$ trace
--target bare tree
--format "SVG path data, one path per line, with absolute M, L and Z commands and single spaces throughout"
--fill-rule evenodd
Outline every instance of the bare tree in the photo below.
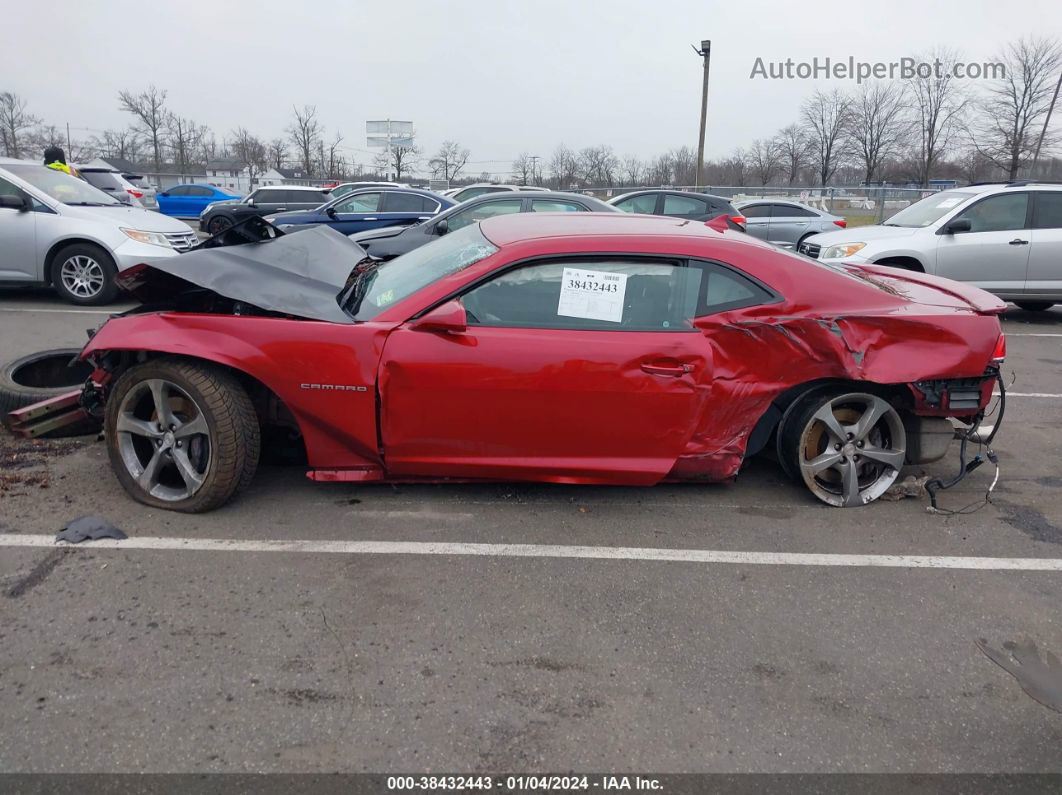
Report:
M 315 156 L 320 146 L 323 132 L 323 126 L 317 118 L 316 106 L 305 105 L 301 111 L 293 105 L 294 119 L 287 130 L 291 142 L 295 147 L 303 169 L 307 176 L 313 176 Z
M 96 156 L 97 151 L 92 144 L 74 139 L 68 140 L 65 130 L 61 129 L 55 125 L 40 125 L 27 134 L 23 139 L 26 143 L 25 149 L 42 153 L 46 149 L 53 146 L 63 149 L 68 162 L 77 162 L 91 159 Z
M 748 152 L 748 161 L 751 169 L 761 186 L 766 186 L 781 167 L 781 156 L 780 147 L 775 139 L 756 139 L 752 144 Z
M 19 139 L 22 133 L 40 123 L 39 118 L 27 112 L 27 102 L 17 94 L 5 91 L 0 93 L 0 141 L 6 156 L 16 158 L 22 157 L 22 146 Z
M 647 166 L 646 173 L 648 184 L 660 186 L 672 185 L 674 181 L 674 159 L 672 153 L 665 153 L 657 157 Z
M 916 59 L 928 63 L 939 60 L 940 69 L 929 70 L 926 75 L 916 74 L 908 83 L 913 109 L 914 136 L 913 154 L 917 167 L 917 182 L 926 187 L 942 151 L 947 147 L 968 104 L 968 99 L 952 76 L 957 56 L 955 52 L 947 49 L 939 49 Z
M 621 168 L 622 180 L 624 184 L 631 186 L 636 186 L 641 184 L 645 178 L 646 166 L 642 160 L 636 156 L 632 155 L 628 155 L 623 158 Z
M 388 172 L 393 171 L 396 181 L 400 181 L 403 174 L 409 174 L 415 169 L 419 160 L 420 152 L 416 144 L 401 146 L 392 146 L 389 153 L 386 149 L 374 158 L 374 164 L 378 171 Z
M 904 90 L 899 83 L 880 82 L 864 83 L 853 100 L 847 130 L 852 152 L 863 165 L 863 180 L 868 183 L 874 181 L 884 161 L 897 153 L 907 141 L 912 125 L 906 114 L 907 104 Z
M 275 138 L 267 145 L 268 152 L 269 164 L 274 168 L 279 169 L 283 167 L 288 155 L 287 142 L 280 138 Z
M 135 93 L 124 90 L 119 92 L 119 103 L 120 109 L 133 115 L 141 131 L 150 142 L 152 147 L 154 168 L 156 172 L 161 171 L 163 143 L 169 114 L 165 107 L 166 91 L 157 89 L 153 84 L 145 91 Z
M 789 185 L 792 185 L 795 180 L 807 163 L 809 151 L 809 143 L 805 134 L 798 124 L 790 124 L 778 132 L 775 139 L 777 143 L 781 163 Z
M 591 185 L 612 186 L 615 181 L 615 176 L 618 165 L 618 161 L 610 146 L 604 144 L 584 148 L 578 155 L 579 166 L 583 175 L 583 181 Z
M 534 161 L 530 155 L 525 152 L 521 152 L 512 164 L 513 178 L 519 181 L 519 184 L 526 185 L 534 179 Z
M 110 157 L 133 161 L 139 158 L 141 150 L 142 138 L 139 132 L 131 127 L 120 130 L 105 130 L 101 136 L 92 138 L 92 144 L 101 157 Z
M 1006 74 L 991 85 L 980 105 L 979 122 L 971 139 L 976 148 L 1006 174 L 1008 179 L 1015 179 L 1021 169 L 1031 162 L 1044 121 L 1051 103 L 1057 77 L 1062 64 L 1062 49 L 1057 41 L 1041 38 L 1021 39 L 1008 46 L 995 60 L 1005 65 Z M 1049 132 L 1043 142 L 1049 151 L 1058 139 Z
M 341 133 L 337 131 L 334 137 L 328 145 L 327 158 L 323 165 L 324 169 L 324 175 L 330 178 L 334 178 L 341 175 L 345 167 L 344 158 L 339 152 L 341 144 L 344 139 Z
M 200 148 L 200 144 L 207 132 L 206 128 L 187 118 L 181 117 L 175 114 L 169 114 L 166 124 L 167 138 L 172 154 L 174 166 L 180 174 L 188 173 Z
M 678 185 L 693 185 L 696 180 L 696 170 L 697 152 L 695 148 L 687 146 L 683 146 L 671 151 L 670 158 L 674 180 Z
M 554 151 L 550 160 L 549 168 L 558 188 L 565 190 L 569 189 L 576 183 L 580 170 L 579 159 L 576 154 L 562 143 Z
M 444 180 L 447 184 L 456 179 L 466 164 L 470 155 L 469 150 L 453 140 L 444 140 L 433 158 L 428 161 L 428 165 L 434 178 Z
M 749 153 L 739 147 L 729 156 L 722 163 L 724 178 L 729 185 L 738 186 L 743 186 L 747 184 L 748 178 L 748 173 L 751 161 Z
M 810 156 L 819 177 L 821 185 L 826 186 L 837 167 L 839 158 L 843 150 L 844 138 L 851 111 L 851 99 L 837 88 L 830 92 L 816 90 L 812 96 L 805 101 L 801 109 L 801 116 L 809 143 Z
M 241 126 L 236 129 L 231 135 L 228 146 L 234 156 L 240 161 L 245 164 L 248 171 L 249 183 L 254 184 L 260 173 L 266 169 L 268 162 L 268 156 L 265 144 L 257 137 Z

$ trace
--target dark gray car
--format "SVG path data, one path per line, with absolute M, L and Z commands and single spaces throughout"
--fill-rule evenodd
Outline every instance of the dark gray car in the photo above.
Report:
M 843 218 L 801 203 L 777 199 L 761 199 L 738 202 L 736 206 L 746 220 L 746 233 L 784 248 L 796 250 L 800 242 L 811 235 L 845 228 L 847 222 Z
M 212 203 L 206 207 L 200 217 L 200 229 L 212 235 L 219 234 L 233 225 L 252 216 L 260 217 L 280 212 L 315 209 L 332 198 L 327 190 L 307 186 L 280 185 L 260 187 L 242 199 Z
M 387 260 L 402 255 L 443 235 L 496 215 L 530 212 L 618 212 L 615 208 L 593 197 L 569 193 L 544 191 L 526 192 L 509 191 L 502 193 L 489 193 L 466 201 L 432 218 L 414 226 L 372 229 L 349 236 L 376 259 Z

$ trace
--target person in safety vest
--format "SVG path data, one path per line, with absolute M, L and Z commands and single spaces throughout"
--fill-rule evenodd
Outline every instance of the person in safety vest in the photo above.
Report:
M 67 164 L 64 151 L 60 147 L 52 146 L 45 149 L 44 154 L 44 164 L 49 168 L 66 173 L 71 176 L 80 177 L 79 173 Z

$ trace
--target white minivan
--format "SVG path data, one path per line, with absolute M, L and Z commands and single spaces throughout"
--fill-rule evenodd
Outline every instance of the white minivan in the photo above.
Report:
M 0 157 L 0 283 L 24 285 L 51 284 L 64 299 L 76 304 L 105 304 L 117 296 L 116 273 L 135 265 L 174 256 L 198 244 L 197 234 L 185 223 L 158 213 L 125 205 L 84 181 L 37 163 Z

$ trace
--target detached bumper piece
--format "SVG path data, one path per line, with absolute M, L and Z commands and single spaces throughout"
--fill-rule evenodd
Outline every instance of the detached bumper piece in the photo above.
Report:
M 79 389 L 62 395 L 39 402 L 8 413 L 4 418 L 4 425 L 15 435 L 27 438 L 40 437 L 58 430 L 79 424 L 88 427 L 100 421 L 81 405 L 83 390 Z

